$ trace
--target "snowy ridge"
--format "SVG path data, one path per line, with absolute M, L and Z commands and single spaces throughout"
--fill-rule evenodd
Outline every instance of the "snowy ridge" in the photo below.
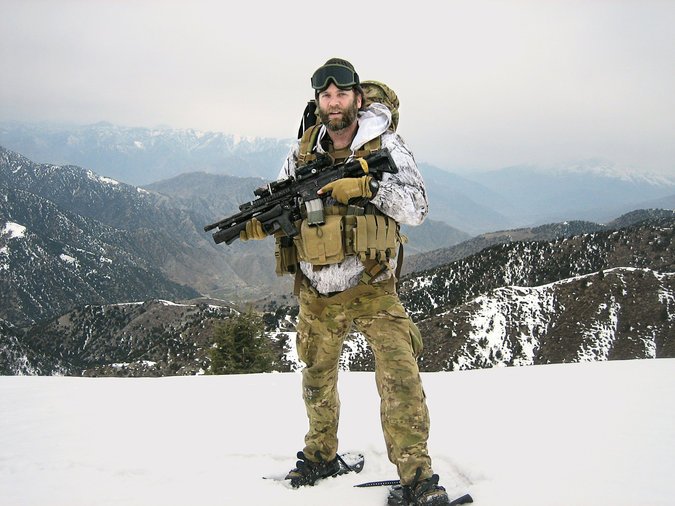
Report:
M 627 182 L 641 182 L 656 186 L 663 186 L 675 188 L 675 179 L 662 174 L 654 173 L 649 173 L 630 167 L 621 167 L 609 160 L 590 159 L 574 162 L 570 162 L 563 165 L 558 164 L 550 169 L 555 173 L 561 175 L 568 173 L 577 173 L 603 176 Z
M 648 269 L 616 268 L 604 272 L 576 277 L 538 287 L 505 287 L 494 290 L 467 303 L 421 322 L 423 334 L 433 336 L 433 352 L 422 360 L 438 365 L 437 359 L 445 370 L 471 369 L 486 367 L 531 365 L 543 363 L 602 361 L 619 358 L 655 358 L 659 356 L 671 356 L 675 331 L 673 324 L 673 299 L 675 292 L 675 273 L 659 274 Z
M 675 273 L 659 273 L 649 269 L 615 268 L 532 287 L 509 286 L 498 288 L 458 306 L 417 322 L 425 341 L 425 350 L 420 360 L 422 369 L 427 371 L 475 369 L 489 367 L 522 366 L 550 363 L 563 363 L 620 359 L 673 357 L 675 328 Z M 359 332 L 352 332 L 346 341 L 340 361 L 340 370 L 373 370 L 373 358 L 364 338 Z M 284 363 L 288 364 L 290 370 L 300 370 L 302 366 L 295 349 L 295 318 L 288 317 L 269 334 L 285 343 Z
M 450 308 L 475 298 L 487 290 L 509 285 L 536 286 L 618 267 L 651 267 L 656 272 L 673 270 L 672 260 L 675 256 L 675 246 L 673 239 L 673 226 L 675 219 L 671 217 L 661 221 L 650 222 L 616 230 L 608 230 L 549 241 L 534 241 L 500 244 L 489 247 L 474 255 L 403 279 L 401 289 L 401 296 L 406 306 L 416 318 L 443 312 L 444 308 Z

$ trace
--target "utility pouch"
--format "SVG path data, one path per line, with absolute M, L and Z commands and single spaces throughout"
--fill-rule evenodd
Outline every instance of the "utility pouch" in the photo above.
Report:
M 410 318 L 409 323 L 409 329 L 413 351 L 414 357 L 417 358 L 422 354 L 424 348 L 423 341 L 420 330 L 414 322 Z
M 391 258 L 395 258 L 398 252 L 399 240 L 398 224 L 391 218 L 385 215 L 366 214 L 366 215 L 355 217 L 356 225 L 352 232 L 353 236 L 353 248 L 354 252 L 362 261 L 369 260 L 376 260 L 379 262 L 384 262 Z
M 343 235 L 343 216 L 339 215 L 325 215 L 325 224 L 317 226 L 310 226 L 305 219 L 302 223 L 300 235 L 294 238 L 295 243 L 299 260 L 306 261 L 313 265 L 326 265 L 338 263 L 344 260 L 345 256 L 345 251 Z
M 295 274 L 298 268 L 298 260 L 296 252 L 296 248 L 292 238 L 285 235 L 275 234 L 275 259 L 276 263 L 275 270 L 277 276 L 282 276 L 285 274 Z

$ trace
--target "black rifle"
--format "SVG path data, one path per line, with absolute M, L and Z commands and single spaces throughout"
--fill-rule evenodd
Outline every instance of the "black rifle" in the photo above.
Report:
M 328 183 L 346 177 L 359 177 L 364 175 L 364 168 L 358 159 L 335 165 L 327 154 L 298 169 L 294 176 L 272 182 L 263 187 L 256 189 L 253 193 L 259 198 L 238 206 L 241 212 L 204 227 L 205 232 L 218 228 L 213 237 L 216 244 L 223 242 L 229 244 L 239 237 L 241 231 L 245 230 L 247 222 L 254 218 L 260 221 L 265 232 L 269 235 L 281 230 L 289 237 L 296 236 L 299 232 L 293 223 L 302 218 L 302 205 L 307 210 L 307 218 L 310 225 L 319 225 L 324 223 L 322 196 L 318 195 L 317 191 Z M 398 171 L 387 149 L 382 149 L 365 157 L 368 169 L 368 174 L 380 181 L 384 172 L 394 173 Z

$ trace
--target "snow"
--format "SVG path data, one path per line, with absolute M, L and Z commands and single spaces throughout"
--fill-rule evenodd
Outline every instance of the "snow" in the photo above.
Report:
M 581 349 L 577 355 L 578 361 L 608 360 L 615 339 L 619 321 L 620 305 L 616 301 L 614 296 L 611 296 L 609 304 L 605 303 L 600 304 L 592 325 L 588 329 L 583 332 L 584 341 L 581 346 Z
M 7 246 L 3 246 L 5 247 L 0 248 L 0 260 L 2 260 L 0 263 L 0 271 L 7 270 L 11 269 L 10 268 L 9 259 L 9 249 Z
M 91 170 L 87 170 L 87 177 L 92 180 L 100 183 L 114 186 L 118 186 L 120 184 L 118 181 L 108 177 L 98 175 Z
M 157 299 L 157 302 L 165 306 L 184 307 L 193 307 L 196 305 L 192 304 L 188 304 L 178 303 L 172 301 L 161 299 Z
M 26 232 L 26 227 L 14 222 L 6 222 L 4 227 L 2 231 L 2 235 L 8 235 L 10 239 L 14 239 L 23 238 Z
M 136 362 L 132 362 L 114 363 L 110 365 L 114 368 L 119 369 L 120 369 L 131 366 L 132 364 L 136 364 L 141 365 L 148 367 L 154 367 L 157 363 L 157 362 L 145 360 L 141 360 L 141 361 Z
M 188 504 L 304 506 L 386 505 L 386 489 L 353 489 L 356 483 L 396 478 L 393 466 L 388 462 L 379 425 L 379 408 L 373 373 L 342 372 L 340 378 L 342 409 L 340 435 L 341 449 L 365 451 L 367 465 L 361 474 L 326 480 L 315 487 L 293 490 L 284 483 L 262 480 L 261 476 L 283 473 L 294 465 L 294 454 L 301 448 L 306 422 L 300 394 L 302 377 L 296 373 L 228 376 L 145 378 L 0 377 L 0 493 L 2 504 L 28 506 L 184 505 Z M 477 506 L 586 506 L 671 505 L 675 496 L 675 381 L 675 359 L 619 361 L 422 374 L 432 419 L 430 449 L 436 471 L 452 497 L 471 492 Z
M 75 266 L 79 266 L 79 263 L 76 258 L 73 257 L 69 255 L 63 253 L 59 255 L 60 259 L 65 263 L 70 264 Z

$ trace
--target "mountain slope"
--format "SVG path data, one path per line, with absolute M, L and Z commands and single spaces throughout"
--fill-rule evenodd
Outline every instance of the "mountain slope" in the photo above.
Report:
M 538 226 L 484 233 L 452 246 L 419 253 L 407 257 L 403 267 L 403 273 L 408 274 L 434 268 L 469 256 L 479 252 L 485 248 L 499 244 L 522 241 L 547 241 L 605 230 L 612 230 L 634 225 L 640 222 L 650 220 L 669 219 L 675 217 L 675 210 L 663 209 L 639 209 L 625 214 L 605 224 L 581 221 L 554 223 Z
M 213 335 L 215 327 L 235 311 L 221 301 L 199 300 L 179 304 L 162 300 L 149 300 L 144 302 L 104 305 L 91 305 L 81 306 L 58 317 L 23 330 L 12 328 L 0 328 L 6 359 L 0 362 L 0 374 L 37 374 L 42 375 L 63 374 L 79 376 L 157 376 L 202 374 L 209 366 L 208 351 L 214 340 Z M 15 360 L 24 353 L 25 360 Z
M 589 222 L 575 221 L 551 224 L 534 227 L 507 230 L 482 234 L 450 247 L 419 253 L 406 259 L 403 269 L 403 275 L 430 269 L 456 261 L 481 251 L 491 246 L 499 244 L 522 241 L 549 241 L 555 239 L 572 236 L 584 233 L 590 233 L 606 229 L 605 226 Z
M 131 234 L 59 209 L 52 203 L 31 193 L 21 190 L 2 188 L 3 198 L 0 202 L 0 317 L 15 323 L 24 323 L 59 314 L 77 305 L 88 303 L 116 302 L 158 296 L 180 299 L 197 295 L 194 290 L 170 281 L 148 260 L 134 253 L 136 238 Z
M 243 179 L 231 178 L 227 182 L 236 181 L 230 192 L 221 186 L 222 192 L 209 206 L 203 200 L 192 207 L 177 199 L 105 178 L 79 167 L 35 163 L 16 153 L 0 148 L 0 184 L 34 194 L 52 203 L 56 208 L 125 232 L 129 239 L 123 243 L 127 252 L 154 266 L 175 283 L 191 286 L 200 293 L 239 295 L 270 293 L 270 286 L 280 286 L 274 271 L 271 241 L 261 241 L 265 244 L 236 243 L 227 248 L 215 245 L 203 228 L 205 224 L 233 211 L 235 201 L 247 186 L 250 192 L 260 184 L 260 179 L 252 178 Z
M 615 267 L 650 268 L 659 272 L 675 272 L 674 218 L 669 218 L 612 231 L 604 231 L 550 241 L 521 242 L 495 245 L 467 258 L 404 278 L 401 284 L 401 297 L 411 314 L 429 316 L 446 310 L 478 296 L 486 291 L 508 285 L 527 286 L 536 286 Z
M 474 369 L 497 366 L 675 357 L 675 273 L 662 274 L 646 269 L 616 268 L 610 270 L 535 287 L 507 287 L 499 288 L 448 311 L 420 322 L 419 327 L 425 337 L 426 350 L 421 360 L 422 370 Z

